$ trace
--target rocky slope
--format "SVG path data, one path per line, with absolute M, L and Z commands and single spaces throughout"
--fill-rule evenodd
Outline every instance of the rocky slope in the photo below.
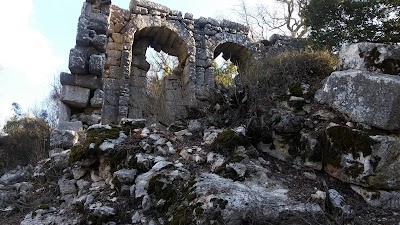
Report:
M 235 117 L 241 107 L 232 108 L 222 105 L 214 108 L 214 114 L 173 124 L 167 129 L 149 124 L 144 120 L 123 119 L 118 126 L 93 125 L 84 132 L 78 134 L 72 131 L 55 131 L 52 143 L 58 147 L 50 152 L 50 157 L 34 166 L 22 167 L 4 174 L 0 177 L 0 221 L 5 224 L 214 224 L 398 224 L 400 220 L 400 178 L 397 169 L 400 165 L 398 129 L 397 92 L 400 82 L 397 74 L 382 74 L 386 71 L 398 72 L 385 65 L 397 66 L 397 47 L 365 43 L 345 47 L 341 54 L 341 62 L 338 67 L 344 70 L 334 72 L 325 82 L 316 95 L 310 90 L 311 83 L 305 80 L 289 90 L 266 115 L 239 120 Z M 352 61 L 342 57 L 349 55 L 359 55 Z M 248 104 L 242 95 L 241 104 Z

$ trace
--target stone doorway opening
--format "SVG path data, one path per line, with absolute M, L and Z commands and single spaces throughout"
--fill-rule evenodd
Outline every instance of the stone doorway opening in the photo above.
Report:
M 129 91 L 130 93 L 128 115 L 129 118 L 144 118 L 152 120 L 154 122 L 161 122 L 168 125 L 174 121 L 187 117 L 186 109 L 187 103 L 185 99 L 185 92 L 188 88 L 187 83 L 189 72 L 190 63 L 188 59 L 188 54 L 187 45 L 177 33 L 166 27 L 146 27 L 136 32 L 134 36 L 132 55 L 131 71 L 129 85 Z M 158 99 L 152 99 L 149 93 L 148 87 L 154 84 L 154 80 L 149 80 L 149 76 L 152 72 L 150 63 L 155 61 L 148 58 L 152 48 L 158 56 L 169 57 L 176 57 L 172 68 L 168 68 L 169 65 L 162 65 L 161 69 L 168 74 L 156 83 L 159 89 L 157 95 Z
M 214 51 L 214 59 L 220 55 L 222 54 L 222 58 L 226 60 L 230 60 L 233 63 L 238 67 L 238 72 L 244 72 L 248 67 L 250 65 L 254 63 L 254 59 L 255 58 L 251 57 L 251 53 L 249 49 L 237 43 L 230 42 L 226 42 L 217 46 Z

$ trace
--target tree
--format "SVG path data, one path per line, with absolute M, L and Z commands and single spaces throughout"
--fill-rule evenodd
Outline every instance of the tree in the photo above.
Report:
M 268 31 L 278 30 L 282 33 L 289 33 L 289 36 L 294 37 L 298 37 L 300 38 L 305 36 L 308 30 L 304 20 L 304 11 L 310 0 L 274 0 L 279 6 L 281 10 L 273 10 L 264 4 L 258 4 L 254 7 L 250 7 L 247 5 L 245 0 L 239 0 L 239 3 L 234 11 L 239 18 L 240 22 L 250 27 L 250 36 L 255 40 L 266 39 Z
M 213 69 L 214 67 L 215 77 L 215 81 L 217 84 L 221 84 L 225 87 L 227 87 L 232 83 L 235 76 L 239 74 L 238 73 L 237 66 L 231 62 L 229 61 L 225 61 L 222 65 L 218 65 L 217 61 L 215 59 L 212 64 Z
M 337 48 L 344 42 L 361 42 L 365 41 L 374 42 L 399 42 L 400 21 L 399 18 L 400 4 L 398 0 L 373 0 L 367 1 L 345 0 L 311 0 L 304 12 L 305 20 L 305 24 L 310 27 L 310 33 L 309 38 L 315 43 L 321 46 L 325 46 Z
M 23 115 L 21 107 L 18 103 L 14 102 L 12 104 L 12 110 L 14 114 L 14 117 L 17 118 L 22 118 Z
M 42 119 L 25 116 L 21 118 L 13 117 L 7 121 L 3 129 L 7 136 L 1 138 L 2 146 L 3 150 L 0 157 L 0 164 L 1 164 L 7 167 L 12 167 L 18 165 L 23 165 L 35 163 L 47 157 L 49 148 L 49 139 L 51 130 L 50 126 Z

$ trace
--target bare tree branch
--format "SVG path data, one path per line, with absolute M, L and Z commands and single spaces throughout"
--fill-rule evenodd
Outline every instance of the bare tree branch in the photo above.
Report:
M 255 40 L 265 39 L 269 31 L 277 30 L 282 33 L 288 33 L 292 37 L 304 37 L 308 30 L 304 22 L 304 9 L 309 4 L 309 0 L 276 0 L 276 1 L 282 9 L 275 10 L 270 8 L 265 4 L 258 4 L 252 8 L 247 5 L 245 0 L 239 0 L 239 3 L 233 11 L 239 18 L 240 22 L 250 27 L 250 37 Z

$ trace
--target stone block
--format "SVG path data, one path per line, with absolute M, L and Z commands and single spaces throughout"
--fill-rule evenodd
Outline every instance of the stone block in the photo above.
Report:
M 111 41 L 108 45 L 108 49 L 110 50 L 114 50 L 121 51 L 123 50 L 123 44 L 112 42 Z
M 392 45 L 376 43 L 363 42 L 363 43 L 348 44 L 344 44 L 341 49 L 339 53 L 339 57 L 338 68 L 340 70 L 351 70 L 349 69 L 372 71 L 380 72 L 385 74 L 389 74 L 396 75 L 400 74 L 400 46 L 396 45 Z
M 85 88 L 94 89 L 102 88 L 102 79 L 97 77 L 98 76 L 86 75 L 87 76 L 74 75 L 67 73 L 62 72 L 60 75 L 60 82 L 62 85 L 66 85 L 77 86 Z
M 150 64 L 146 61 L 144 57 L 140 56 L 141 57 L 135 56 L 133 56 L 132 59 L 132 66 L 134 66 L 142 70 L 148 71 L 150 68 Z
M 117 50 L 109 50 L 107 54 L 108 56 L 109 57 L 117 59 L 120 59 L 122 54 L 122 52 Z
M 89 72 L 94 75 L 101 76 L 102 76 L 104 72 L 105 56 L 103 55 L 99 55 L 93 54 L 95 55 L 91 55 L 89 61 Z
M 120 91 L 122 89 L 122 85 L 121 81 L 117 79 L 107 78 L 105 79 L 104 80 L 104 91 Z
M 121 63 L 120 60 L 116 59 L 117 58 L 112 58 L 108 57 L 107 60 L 106 65 L 105 63 L 105 68 L 109 68 L 111 66 L 120 66 Z
M 59 121 L 63 121 L 68 122 L 70 121 L 71 114 L 71 110 L 68 106 L 61 102 L 59 103 L 58 116 Z
M 124 38 L 122 34 L 117 33 L 113 33 L 112 36 L 111 36 L 114 42 L 119 44 L 123 44 L 124 42 Z
M 90 101 L 91 107 L 96 108 L 101 108 L 101 107 L 103 103 L 104 92 L 100 89 L 96 89 L 98 90 L 95 90 L 93 98 L 90 99 Z
M 66 104 L 72 107 L 80 108 L 84 108 L 88 105 L 90 92 L 90 89 L 79 87 L 77 86 L 63 85 L 61 92 L 61 101 Z
M 65 130 L 78 132 L 83 130 L 83 125 L 81 121 L 72 122 L 60 121 L 59 122 L 57 125 L 57 129 L 61 131 L 65 131 Z
M 118 111 L 118 106 L 114 106 L 106 104 L 106 105 L 103 106 L 103 111 L 101 120 L 102 124 L 115 124 L 117 123 Z
M 106 51 L 107 46 L 107 42 L 108 40 L 106 35 L 100 34 L 102 35 L 95 35 L 92 41 L 93 46 L 99 51 L 103 53 L 107 52 Z
M 89 30 L 87 28 L 89 21 L 86 17 L 87 16 L 80 16 L 79 19 L 77 30 L 76 40 L 76 44 L 80 46 L 89 46 L 91 41 L 91 38 L 89 34 Z
M 122 68 L 118 66 L 110 66 L 109 71 L 109 77 L 115 79 L 121 79 L 123 77 Z
M 364 71 L 336 71 L 330 75 L 321 89 L 316 93 L 315 97 L 318 102 L 327 104 L 338 111 L 347 115 L 355 122 L 363 123 L 368 125 L 387 130 L 400 130 L 400 76 L 388 75 Z
M 376 189 L 397 190 L 400 188 L 400 175 L 395 168 L 400 168 L 400 157 L 398 153 L 400 146 L 400 138 L 396 135 L 384 135 L 372 133 L 369 131 L 363 131 L 345 126 L 335 124 L 331 124 L 326 130 L 325 134 L 326 146 L 324 146 L 323 163 L 326 172 L 335 177 L 345 182 Z
M 184 19 L 193 20 L 194 16 L 193 18 L 193 14 L 189 13 L 185 13 L 184 18 Z
M 90 17 L 88 25 L 88 29 L 90 29 L 95 30 L 97 34 L 102 34 L 107 35 L 108 29 L 108 18 L 105 14 L 101 13 L 92 13 Z
M 85 75 L 88 74 L 88 58 L 85 53 L 81 50 L 74 48 L 70 50 L 69 61 L 69 68 L 72 73 L 77 74 Z

